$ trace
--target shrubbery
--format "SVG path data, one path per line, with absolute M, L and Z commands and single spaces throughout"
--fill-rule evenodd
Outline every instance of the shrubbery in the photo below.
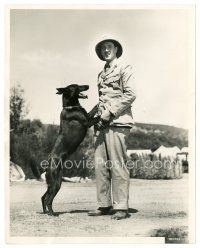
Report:
M 182 173 L 183 173 L 182 169 L 182 165 L 181 161 L 177 160 L 176 158 L 168 157 L 162 157 L 162 158 L 152 154 L 148 155 L 141 155 L 139 156 L 135 154 L 134 153 L 131 157 L 131 161 L 133 161 L 133 164 L 131 164 L 130 171 L 130 177 L 132 178 L 147 179 L 178 179 L 182 178 Z
M 34 121 L 26 120 L 21 121 L 17 132 L 13 133 L 11 132 L 10 140 L 11 148 L 10 153 L 11 157 L 11 161 L 21 166 L 27 178 L 40 178 L 41 173 L 44 171 L 40 165 L 43 160 L 48 160 L 48 156 L 52 149 L 54 145 L 56 139 L 58 135 L 59 127 L 54 125 L 44 125 L 38 120 L 32 120 Z M 82 162 L 88 160 L 88 159 L 93 160 L 93 144 L 92 131 L 93 130 L 89 129 L 87 135 L 75 153 L 71 155 L 69 159 L 77 163 L 73 165 L 71 169 L 64 169 L 64 176 L 72 177 L 73 176 L 89 177 L 93 177 L 95 171 L 82 166 Z M 79 165 L 81 164 L 81 166 L 76 166 L 76 164 Z

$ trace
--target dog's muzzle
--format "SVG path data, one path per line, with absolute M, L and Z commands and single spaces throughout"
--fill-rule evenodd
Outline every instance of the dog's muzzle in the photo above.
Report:
M 79 93 L 79 98 L 83 98 L 84 99 L 88 98 L 88 96 L 82 93 Z

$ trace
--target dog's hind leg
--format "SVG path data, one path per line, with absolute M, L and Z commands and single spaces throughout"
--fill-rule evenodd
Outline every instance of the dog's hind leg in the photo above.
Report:
M 47 190 L 45 193 L 41 198 L 42 205 L 43 211 L 43 212 L 45 215 L 48 211 L 47 212 L 47 208 L 46 204 L 45 199 L 47 195 Z
M 43 211 L 44 214 L 48 213 L 47 204 L 47 200 L 49 196 L 50 192 L 49 182 L 51 181 L 51 168 L 48 168 L 48 170 L 46 170 L 46 176 L 45 174 L 46 180 L 46 182 L 48 186 L 47 185 L 47 189 L 45 193 L 41 198 L 42 205 Z
M 60 215 L 54 212 L 52 207 L 53 201 L 60 188 L 61 187 L 57 184 L 55 185 L 54 186 L 52 190 L 52 192 L 47 200 L 47 207 L 49 211 L 48 214 L 53 216 L 57 216 Z
M 49 186 L 47 190 L 45 193 L 41 198 L 42 205 L 43 211 L 44 214 L 48 213 L 47 204 L 47 200 L 49 192 Z
M 54 212 L 52 207 L 53 201 L 55 197 L 60 189 L 62 181 L 62 170 L 61 170 L 56 177 L 54 182 L 52 184 L 49 189 L 49 192 L 48 197 L 46 203 L 48 210 L 49 211 L 48 214 L 54 216 L 58 216 L 58 214 Z

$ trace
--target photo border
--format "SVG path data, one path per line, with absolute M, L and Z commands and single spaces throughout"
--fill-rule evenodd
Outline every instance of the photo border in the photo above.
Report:
M 10 53 L 10 10 L 15 9 L 91 9 L 95 8 L 102 9 L 176 9 L 183 8 L 190 9 L 191 13 L 191 32 L 189 36 L 191 40 L 190 41 L 191 46 L 190 61 L 191 61 L 189 70 L 190 80 L 192 83 L 190 95 L 191 95 L 190 108 L 191 112 L 189 118 L 191 123 L 189 129 L 189 144 L 190 164 L 195 164 L 195 45 L 194 47 L 195 39 L 195 6 L 182 4 L 178 5 L 174 5 L 158 4 L 154 5 L 150 4 L 135 5 L 116 5 L 108 4 L 110 5 L 82 4 L 75 5 L 73 4 L 46 4 L 44 5 L 26 4 L 6 5 L 5 27 L 6 35 L 5 66 L 6 64 L 5 73 L 5 107 L 5 125 L 4 129 L 5 135 L 5 182 L 6 180 L 5 189 L 5 202 L 6 216 L 5 220 L 6 234 L 6 242 L 10 244 L 21 244 L 25 243 L 28 244 L 55 243 L 122 243 L 149 244 L 164 243 L 164 238 L 142 237 L 141 238 L 135 237 L 62 237 L 14 237 L 10 236 L 10 195 L 9 184 L 10 186 L 9 177 L 9 100 L 10 78 L 10 59 L 9 61 Z M 191 166 L 189 174 L 189 243 L 195 243 L 195 194 L 196 190 L 195 185 L 195 166 Z

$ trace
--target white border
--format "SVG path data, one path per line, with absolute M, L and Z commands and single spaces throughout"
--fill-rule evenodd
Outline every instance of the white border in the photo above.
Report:
M 197 31 L 199 28 L 198 22 L 200 24 L 199 15 L 200 17 L 198 0 L 196 1 L 169 1 L 161 1 L 163 0 L 157 1 L 142 1 L 144 0 L 136 1 L 122 1 L 116 0 L 118 1 L 96 1 L 96 3 L 102 3 L 100 4 L 109 3 L 114 4 L 121 3 L 129 3 L 136 4 L 134 3 L 144 4 L 196 4 L 197 10 Z M 0 30 L 4 30 L 4 26 L 3 15 L 5 5 L 10 4 L 27 4 L 41 4 L 39 0 L 28 1 L 26 0 L 22 1 L 16 0 L 17 1 L 2 0 L 0 4 L 1 4 L 0 12 L 1 16 L 0 23 Z M 0 56 L 2 64 L 0 71 L 1 82 L 4 81 L 4 75 L 5 69 L 4 62 L 4 48 L 5 34 L 1 31 L 1 56 Z M 62 1 L 58 0 L 60 1 L 56 1 L 56 5 L 59 4 L 63 4 L 70 3 L 68 4 L 76 3 L 80 4 L 85 3 L 94 3 L 94 1 L 76 1 L 78 0 L 70 1 Z M 4 174 L 1 170 L 0 175 L 0 182 L 2 183 L 2 187 L 0 187 L 0 191 L 1 195 L 4 195 Z M 199 177 L 198 159 L 197 162 L 196 174 L 197 180 L 197 189 L 199 192 L 200 185 L 199 181 Z M 2 203 L 0 211 L 1 215 L 0 219 L 2 225 L 4 223 L 4 207 Z M 5 247 L 4 234 L 1 230 L 0 235 L 0 242 L 1 246 Z M 0 99 L 3 100 L 4 85 L 1 83 L 0 86 Z M 42 0 L 42 4 L 55 4 L 55 1 L 51 0 Z M 3 112 L 4 106 L 2 101 L 0 115 L 2 121 L 3 118 Z M 199 41 L 199 31 L 197 37 L 197 53 L 199 56 L 199 45 L 198 47 Z M 4 155 L 4 145 L 2 141 L 0 148 L 2 152 L 2 158 Z M 200 91 L 198 82 L 196 86 L 196 95 Z M 197 196 L 197 209 L 199 209 L 199 202 L 198 191 Z M 197 112 L 197 128 L 199 125 L 199 116 Z M 197 95 L 197 110 L 199 110 L 199 101 Z M 0 137 L 3 137 L 3 129 L 0 129 Z M 199 64 L 199 58 L 197 55 L 197 69 Z M 199 71 L 197 71 L 197 83 L 199 78 Z M 197 227 L 198 229 L 197 234 L 199 230 L 200 232 L 199 226 L 199 222 L 197 222 Z M 199 140 L 197 140 L 197 150 L 199 147 Z M 200 240 L 197 235 L 197 243 L 200 243 Z M 197 129 L 197 137 L 199 137 L 199 129 Z M 194 199 L 194 193 L 190 200 L 193 201 Z M 148 245 L 148 247 L 155 247 L 155 245 Z M 199 212 L 196 213 L 199 219 Z M 144 244 L 139 246 L 146 247 Z M 180 247 L 183 245 L 174 245 Z M 41 247 L 41 245 L 37 245 L 37 247 Z M 41 5 L 38 7 L 40 8 L 43 6 Z M 3 123 L 0 125 L 4 127 Z M 161 244 L 159 247 L 163 247 Z M 21 5 L 19 8 L 23 7 Z M 52 8 L 56 7 L 54 5 Z M 198 149 L 196 153 L 198 154 Z M 164 246 L 167 247 L 171 245 Z M 15 245 L 11 247 L 16 247 Z M 153 8 L 156 6 L 152 6 Z M 85 7 L 85 5 L 82 6 Z M 133 247 L 133 245 L 130 246 Z

